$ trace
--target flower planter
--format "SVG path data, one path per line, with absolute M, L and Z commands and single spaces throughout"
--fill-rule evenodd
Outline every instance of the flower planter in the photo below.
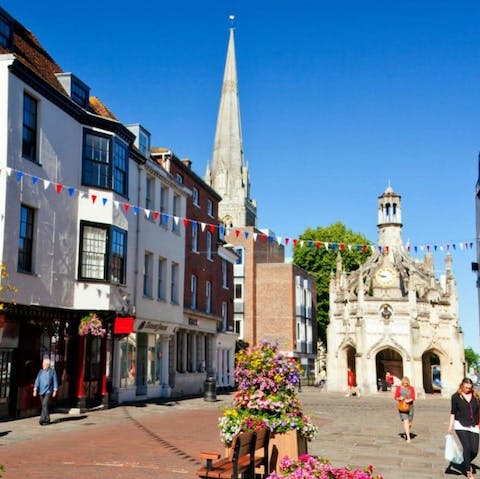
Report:
M 300 434 L 297 430 L 291 430 L 283 433 L 275 433 L 270 439 L 269 447 L 270 465 L 270 472 L 278 470 L 281 459 L 286 456 L 296 459 L 301 455 L 308 453 L 306 438 Z
M 268 472 L 278 471 L 279 465 L 282 458 L 286 456 L 296 460 L 301 455 L 308 453 L 307 442 L 306 438 L 301 435 L 297 430 L 291 430 L 287 432 L 271 434 L 269 445 L 269 457 L 270 471 Z M 232 447 L 225 447 L 225 457 L 229 457 L 232 452 Z

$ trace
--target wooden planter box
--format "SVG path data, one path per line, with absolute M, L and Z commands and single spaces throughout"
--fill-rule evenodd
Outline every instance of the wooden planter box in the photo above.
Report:
M 269 465 L 270 471 L 268 472 L 278 471 L 281 459 L 285 456 L 287 456 L 293 459 L 297 459 L 300 455 L 308 453 L 307 443 L 307 439 L 296 430 L 291 430 L 286 432 L 273 434 L 270 438 L 269 447 Z M 231 449 L 230 447 L 225 447 L 225 456 L 230 458 Z
M 287 456 L 293 459 L 297 459 L 301 455 L 308 453 L 307 443 L 307 439 L 296 430 L 291 430 L 284 433 L 275 433 L 270 439 L 269 447 L 270 465 L 270 472 L 278 470 L 281 459 L 285 456 Z

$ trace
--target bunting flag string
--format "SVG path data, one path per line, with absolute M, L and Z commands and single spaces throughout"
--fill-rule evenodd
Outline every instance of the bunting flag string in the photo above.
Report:
M 303 239 L 292 237 L 268 235 L 262 232 L 251 232 L 241 228 L 227 227 L 222 224 L 210 224 L 149 209 L 116 200 L 112 200 L 114 207 L 123 209 L 126 214 L 130 213 L 137 215 L 142 211 L 146 219 L 156 222 L 160 219 L 161 224 L 167 224 L 171 219 L 176 228 L 182 223 L 185 229 L 189 226 L 193 229 L 198 229 L 198 225 L 203 233 L 207 229 L 212 234 L 218 229 L 221 238 L 232 232 L 237 239 L 242 235 L 246 240 L 252 235 L 254 242 L 275 243 L 286 246 L 315 248 L 321 250 L 335 252 L 353 251 L 364 252 L 371 251 L 388 252 L 393 248 L 387 245 L 363 244 L 346 244 L 342 242 L 332 242 Z M 90 194 L 85 190 L 50 181 L 10 167 L 0 168 L 0 176 L 4 170 L 9 178 L 13 175 L 18 183 L 30 178 L 31 186 L 40 186 L 43 182 L 43 188 L 46 192 L 53 183 L 57 197 L 65 190 L 71 199 L 77 194 L 80 198 L 89 199 L 93 205 L 97 206 L 99 198 L 98 194 Z M 409 240 L 405 246 L 401 246 L 401 250 L 414 254 L 443 252 L 448 253 L 473 250 L 475 243 L 480 241 L 480 237 L 475 240 L 448 242 L 436 242 L 417 245 L 412 245 Z M 106 206 L 108 202 L 108 197 L 101 197 L 101 205 Z

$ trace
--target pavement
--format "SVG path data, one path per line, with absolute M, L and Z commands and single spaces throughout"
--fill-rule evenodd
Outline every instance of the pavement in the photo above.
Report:
M 199 398 L 161 402 L 136 403 L 77 415 L 55 413 L 51 415 L 52 425 L 39 426 L 38 417 L 0 422 L 0 462 L 5 468 L 3 479 L 29 478 L 92 479 L 114 478 L 125 479 L 149 478 L 164 479 L 196 478 L 195 472 L 203 463 L 197 458 L 200 451 L 224 452 L 217 425 L 223 409 L 231 405 L 232 395 L 217 395 L 217 401 L 212 402 Z M 349 397 L 311 387 L 303 387 L 299 395 L 305 412 L 319 427 L 320 435 L 308 445 L 310 454 L 326 457 L 336 466 L 364 467 L 371 464 L 377 474 L 382 474 L 385 479 L 400 479 L 455 478 L 455 470 L 446 470 L 448 465 L 443 457 L 445 437 L 449 419 L 450 401 L 435 395 L 416 401 L 412 443 L 407 443 L 401 436 L 403 429 L 391 392 L 381 392 L 373 396 Z

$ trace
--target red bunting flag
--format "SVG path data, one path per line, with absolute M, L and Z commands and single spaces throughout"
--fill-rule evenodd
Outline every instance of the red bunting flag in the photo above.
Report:
M 362 252 L 365 252 L 363 253 L 367 252 L 367 245 L 363 245 L 362 248 Z
M 240 234 L 240 232 L 237 228 L 237 230 L 235 230 L 235 234 L 236 238 L 238 238 Z
M 97 198 L 97 195 L 91 195 L 92 203 L 96 203 L 95 202 Z
M 130 207 L 130 205 L 126 203 L 125 204 L 124 202 L 123 207 L 126 213 L 127 211 L 128 213 L 128 211 Z
M 289 242 L 289 238 L 287 236 L 285 239 L 285 243 L 287 246 Z
M 319 241 L 317 241 L 316 244 L 317 249 L 320 249 L 322 247 L 322 243 Z
M 183 222 L 185 229 L 188 225 L 189 220 L 185 218 L 183 218 L 182 221 Z
M 215 225 L 211 224 L 210 223 L 209 228 L 210 232 L 213 233 L 214 233 L 215 229 Z
M 56 191 L 58 195 L 62 190 L 63 188 L 63 185 L 61 184 L 56 184 Z
M 388 254 L 389 250 L 389 246 L 387 246 L 389 245 L 385 246 L 385 250 Z
M 293 239 L 293 243 L 295 247 L 296 246 L 298 242 L 298 240 L 297 239 Z
M 157 221 L 160 215 L 160 212 L 156 211 L 154 211 L 153 214 L 154 221 Z
M 265 242 L 267 239 L 267 235 L 263 234 L 261 234 L 261 240 Z
M 345 249 L 345 245 L 344 243 L 340 243 L 340 250 L 343 252 Z

